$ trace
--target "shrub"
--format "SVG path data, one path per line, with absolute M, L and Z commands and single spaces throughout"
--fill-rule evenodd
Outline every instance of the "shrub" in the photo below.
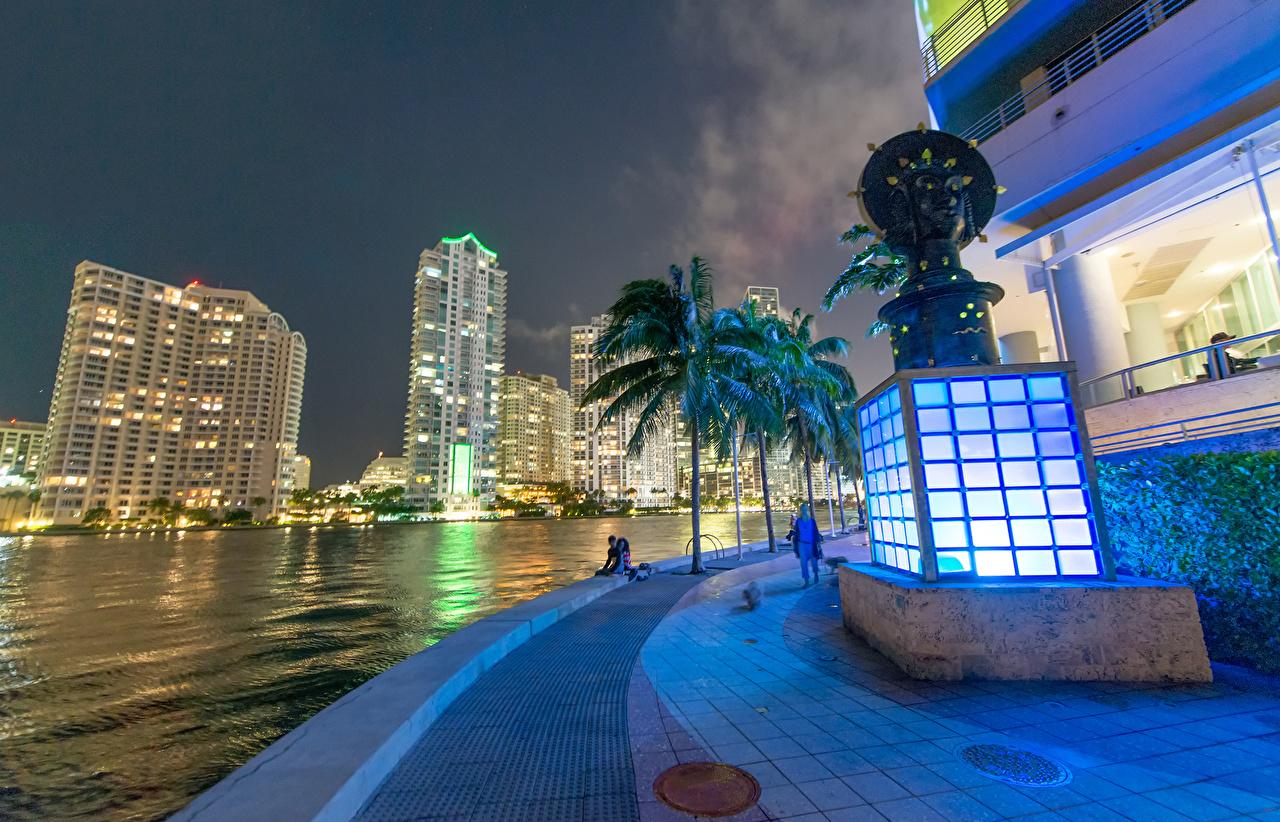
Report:
M 1144 458 L 1118 464 L 1098 464 L 1099 482 L 1106 523 L 1121 572 L 1187 584 L 1195 591 L 1210 656 L 1219 661 L 1248 665 L 1269 672 L 1280 672 L 1280 451 L 1213 453 Z

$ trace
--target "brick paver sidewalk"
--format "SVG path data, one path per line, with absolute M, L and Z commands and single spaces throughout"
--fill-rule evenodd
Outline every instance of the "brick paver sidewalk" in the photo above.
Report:
M 853 820 L 1116 819 L 1144 820 L 1280 819 L 1280 684 L 1274 679 L 1216 666 L 1214 685 L 1172 686 L 1095 683 L 916 682 L 902 675 L 891 663 L 843 629 L 834 585 L 801 590 L 798 576 L 790 573 L 761 579 L 765 603 L 753 612 L 743 609 L 734 591 L 669 615 L 643 647 L 639 677 L 653 683 L 659 726 L 631 727 L 643 820 L 689 819 L 653 801 L 647 780 L 673 761 L 710 758 L 739 765 L 755 775 L 763 787 L 761 806 L 743 819 Z M 959 758 L 960 749 L 974 743 L 994 743 L 1032 751 L 1067 765 L 1074 778 L 1063 787 L 1017 787 L 982 775 Z
M 434 723 L 362 810 L 361 820 L 542 820 L 560 822 L 639 819 L 627 732 L 627 689 L 640 646 L 677 599 L 705 578 L 662 573 L 607 594 L 536 635 L 483 675 Z M 773 554 L 747 554 L 743 565 L 774 558 Z M 710 560 L 711 567 L 737 567 L 736 560 Z

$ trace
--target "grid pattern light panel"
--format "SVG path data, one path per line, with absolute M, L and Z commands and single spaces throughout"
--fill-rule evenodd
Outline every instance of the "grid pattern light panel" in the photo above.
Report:
M 940 575 L 975 575 L 981 577 L 1098 577 L 1103 571 L 1085 467 L 1066 374 L 1060 373 L 915 379 L 911 384 L 930 521 Z
M 897 384 L 892 384 L 873 399 L 868 400 L 859 410 L 859 426 L 868 504 L 872 554 L 874 562 L 916 575 L 921 575 L 921 558 L 919 533 L 911 485 L 909 446 L 905 437 L 901 391 Z

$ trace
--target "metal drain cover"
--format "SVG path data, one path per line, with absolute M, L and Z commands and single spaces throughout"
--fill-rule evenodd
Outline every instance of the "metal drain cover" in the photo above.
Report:
M 653 784 L 654 794 L 667 805 L 681 811 L 703 817 L 719 817 L 736 815 L 754 806 L 760 798 L 761 789 L 755 778 L 743 770 L 723 763 L 703 762 L 693 762 L 676 765 L 660 774 Z
M 960 752 L 961 757 L 966 763 L 985 776 L 1014 785 L 1029 787 L 1055 787 L 1071 782 L 1072 774 L 1066 766 L 1046 757 L 1029 751 L 998 744 L 977 744 L 963 748 Z

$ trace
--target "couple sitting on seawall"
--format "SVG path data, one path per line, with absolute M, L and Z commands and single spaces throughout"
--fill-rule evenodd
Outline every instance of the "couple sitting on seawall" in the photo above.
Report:
M 627 574 L 631 580 L 648 578 L 649 570 L 649 563 L 641 563 L 637 566 L 632 566 L 629 542 L 626 538 L 609 535 L 608 540 L 609 546 L 606 561 L 603 567 L 596 572 L 596 576 L 606 576 L 616 574 Z

